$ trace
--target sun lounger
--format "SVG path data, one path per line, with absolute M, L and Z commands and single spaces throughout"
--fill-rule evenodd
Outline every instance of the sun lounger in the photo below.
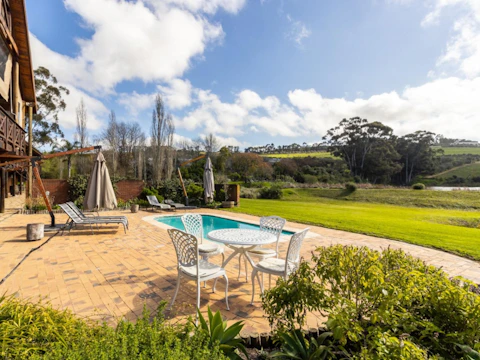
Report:
M 63 211 L 69 216 L 70 220 L 66 224 L 69 228 L 69 232 L 73 226 L 78 225 L 85 225 L 90 226 L 93 235 L 93 229 L 92 225 L 105 224 L 122 224 L 124 228 L 125 234 L 127 227 L 127 221 L 123 219 L 118 218 L 118 219 L 102 217 L 89 217 L 83 218 L 78 215 L 75 211 L 73 211 L 71 207 L 66 204 L 59 204 Z
M 147 198 L 147 199 L 149 203 L 152 207 L 152 209 L 156 207 L 162 209 L 160 210 L 175 211 L 175 208 L 169 205 L 165 204 L 161 204 L 156 197 L 157 196 L 152 195 L 148 195 Z
M 169 205 L 177 209 L 184 210 L 196 209 L 198 207 L 194 206 L 187 206 L 183 204 L 179 203 L 176 203 L 172 201 L 174 200 L 167 199 L 163 201 L 165 202 L 164 203 Z
M 99 216 L 101 215 L 96 216 L 92 214 L 85 214 L 72 202 L 68 202 L 66 203 L 80 218 L 87 219 L 88 219 L 88 216 L 99 219 L 99 218 L 112 219 L 118 219 L 126 221 L 127 227 L 128 230 L 128 218 L 125 216 L 120 215 L 116 216 L 108 216 L 110 215 L 104 216 Z

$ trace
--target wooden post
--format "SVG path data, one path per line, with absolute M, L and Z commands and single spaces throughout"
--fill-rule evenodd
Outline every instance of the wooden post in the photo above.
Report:
M 183 192 L 186 200 L 186 204 L 188 207 L 189 203 L 188 197 L 187 193 L 182 176 L 180 168 L 177 168 L 179 177 L 182 186 Z
M 12 172 L 12 187 L 11 194 L 12 196 L 16 196 L 16 190 L 15 192 L 16 182 L 16 172 L 14 172 L 16 171 Z
M 33 124 L 33 104 L 30 104 L 29 109 L 29 115 L 28 142 L 28 156 L 32 157 L 33 151 L 33 132 L 32 128 Z M 32 165 L 30 162 L 28 169 L 28 181 L 27 183 L 28 187 L 27 198 L 32 198 L 33 192 L 33 182 Z
M 1 168 L 0 171 L 0 213 L 5 213 L 5 187 L 6 177 L 6 173 L 5 169 Z
M 35 160 L 32 160 L 32 164 L 33 172 L 35 176 L 40 192 L 41 193 L 46 205 L 50 215 L 51 219 L 51 227 L 55 227 L 55 217 L 49 200 L 41 178 L 40 175 L 38 168 L 35 162 Z

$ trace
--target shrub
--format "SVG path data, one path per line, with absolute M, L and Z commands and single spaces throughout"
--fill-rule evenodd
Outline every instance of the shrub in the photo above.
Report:
M 78 318 L 68 311 L 55 311 L 51 306 L 26 302 L 10 297 L 0 297 L 0 332 L 2 336 L 2 341 L 0 345 L 0 357 L 8 359 L 114 359 L 166 359 L 170 360 L 205 359 L 228 359 L 223 353 L 218 343 L 211 342 L 208 336 L 202 331 L 196 330 L 189 322 L 185 325 L 170 325 L 165 322 L 162 315 L 165 303 L 160 304 L 157 317 L 151 320 L 149 312 L 144 310 L 143 316 L 134 324 L 122 319 L 114 329 L 106 324 L 102 325 Z
M 329 318 L 325 324 L 328 331 L 333 333 L 334 342 L 332 346 L 345 349 L 352 356 L 369 355 L 363 359 L 392 358 L 419 359 L 426 358 L 426 354 L 451 359 L 464 358 L 456 349 L 456 344 L 466 345 L 477 351 L 480 349 L 480 299 L 478 286 L 462 279 L 450 280 L 442 270 L 429 266 L 399 250 L 388 249 L 380 252 L 363 247 L 337 246 L 318 248 L 312 259 L 312 263 L 303 262 L 297 271 L 286 280 L 279 279 L 276 287 L 264 293 L 263 306 L 271 323 L 280 328 L 292 329 L 305 324 L 305 318 L 309 312 L 318 311 Z
M 81 197 L 83 198 L 85 195 L 87 188 L 88 184 L 89 176 L 85 175 L 76 175 L 68 179 L 69 189 L 69 198 L 77 204 L 77 200 Z M 82 202 L 83 204 L 83 199 Z
M 140 199 L 147 200 L 147 196 L 154 196 L 159 200 L 157 201 L 161 202 L 165 199 L 160 195 L 159 196 L 157 189 L 153 188 L 145 187 L 145 189 L 144 187 L 140 196 Z M 148 200 L 147 203 L 148 205 Z
M 219 191 L 215 191 L 214 196 L 214 200 L 217 202 L 221 202 L 225 201 L 225 194 L 226 194 L 224 189 L 220 189 Z
M 417 183 L 413 185 L 412 184 L 412 189 L 415 190 L 423 190 L 425 189 L 425 185 L 422 183 Z
M 352 182 L 351 182 L 345 184 L 345 189 L 350 192 L 353 192 L 357 190 L 357 184 Z
M 273 185 L 270 187 L 263 187 L 259 192 L 259 197 L 263 199 L 280 199 L 283 197 L 283 193 L 281 187 L 277 185 Z
M 117 201 L 117 208 L 122 208 L 129 207 L 130 205 L 130 201 L 126 201 L 120 198 L 118 198 Z
M 189 198 L 194 200 L 201 201 L 203 197 L 204 192 L 204 188 L 194 183 L 190 183 L 186 188 Z
M 43 197 L 39 196 L 41 197 L 31 198 L 27 198 L 25 201 L 25 209 L 29 210 L 38 211 L 47 210 L 47 207 L 43 198 Z
M 303 177 L 304 183 L 310 184 L 314 184 L 318 182 L 318 178 L 314 175 L 306 174 Z
M 249 188 L 241 187 L 240 192 L 240 197 L 243 198 L 252 199 L 256 199 L 258 196 L 258 190 L 253 188 Z
M 175 178 L 174 179 L 162 181 L 157 188 L 159 196 L 162 196 L 162 202 L 164 198 L 165 199 L 170 199 L 176 202 L 184 202 L 183 190 L 179 179 Z M 190 181 L 185 181 L 185 186 L 187 187 L 189 185 Z

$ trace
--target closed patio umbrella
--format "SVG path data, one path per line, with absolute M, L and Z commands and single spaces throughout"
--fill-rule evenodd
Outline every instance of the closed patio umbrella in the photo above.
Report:
M 116 197 L 103 154 L 99 152 L 94 165 L 89 181 L 83 204 L 85 210 L 112 209 L 117 206 L 117 201 Z
M 209 157 L 207 157 L 206 163 L 204 169 L 203 181 L 204 189 L 205 202 L 207 203 L 213 201 L 214 195 L 214 177 L 213 172 L 212 163 Z

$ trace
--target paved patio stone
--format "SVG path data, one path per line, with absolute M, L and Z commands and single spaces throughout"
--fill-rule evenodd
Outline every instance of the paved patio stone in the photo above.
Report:
M 112 323 L 123 317 L 132 321 L 141 316 L 144 306 L 154 313 L 161 301 L 170 301 L 174 291 L 177 273 L 175 251 L 164 227 L 152 220 L 156 217 L 170 214 L 141 211 L 135 214 L 125 211 L 108 212 L 109 215 L 127 215 L 130 222 L 130 229 L 125 236 L 122 226 L 102 226 L 92 235 L 89 229 L 74 230 L 62 236 L 58 234 L 52 237 L 49 242 L 31 254 L 0 287 L 0 293 L 15 293 L 20 297 L 34 300 L 43 297 L 55 307 L 61 309 L 67 308 L 82 316 L 87 316 Z M 480 263 L 437 250 L 385 239 L 311 226 L 302 250 L 302 256 L 309 261 L 311 251 L 320 246 L 343 244 L 364 245 L 374 249 L 400 248 L 433 265 L 441 267 L 452 276 L 461 275 L 480 284 Z M 205 313 L 208 305 L 215 311 L 220 310 L 229 321 L 245 320 L 244 332 L 268 332 L 270 328 L 261 308 L 260 297 L 256 297 L 254 306 L 250 305 L 251 291 L 251 282 L 245 283 L 245 273 L 237 282 L 238 262 L 234 260 L 227 265 L 227 273 L 230 281 L 229 292 L 230 311 L 226 310 L 224 299 L 224 282 L 219 278 L 216 294 L 211 291 L 212 281 L 208 282 L 206 289 L 202 287 L 201 300 L 201 311 Z M 33 242 L 26 242 L 26 224 L 37 222 L 49 223 L 49 215 L 31 215 L 9 214 L 0 223 L 0 278 L 6 276 L 24 257 L 29 251 L 45 242 L 53 233 L 45 233 L 45 239 Z M 186 316 L 195 315 L 196 288 L 194 283 L 185 281 L 182 285 L 172 312 L 166 314 L 174 321 L 184 321 Z M 258 217 L 203 209 L 198 212 L 214 214 L 258 223 Z M 304 229 L 305 225 L 288 222 L 285 228 L 293 230 Z M 317 325 L 323 320 L 312 315 L 308 320 L 308 325 L 312 327 Z M 59 224 L 66 221 L 66 215 L 55 215 Z M 283 255 L 286 250 L 287 241 L 282 241 L 280 248 Z M 210 260 L 220 264 L 221 256 Z

